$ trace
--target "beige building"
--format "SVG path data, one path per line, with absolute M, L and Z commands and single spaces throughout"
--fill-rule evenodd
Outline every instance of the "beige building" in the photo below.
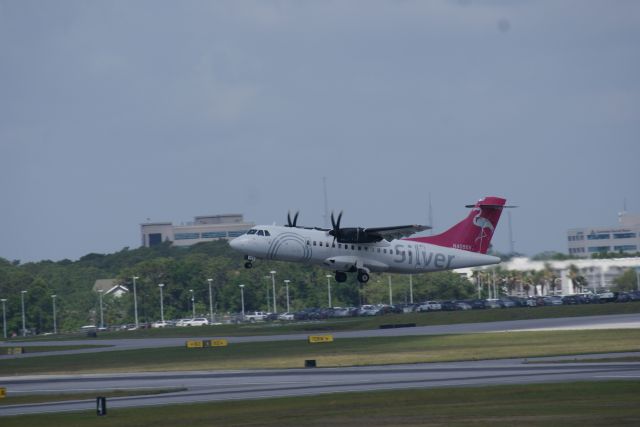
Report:
M 156 245 L 166 241 L 170 241 L 176 246 L 187 246 L 202 242 L 224 239 L 230 239 L 241 235 L 245 233 L 255 225 L 255 223 L 245 222 L 242 214 L 225 214 L 221 215 L 201 216 L 195 217 L 193 222 L 181 225 L 174 225 L 168 222 L 145 223 L 141 224 L 141 231 L 142 245 L 148 247 Z
M 567 234 L 568 244 L 568 251 L 571 256 L 584 257 L 590 257 L 593 253 L 608 252 L 635 253 L 640 251 L 640 215 L 623 212 L 619 214 L 619 224 L 615 226 L 601 227 L 594 227 L 576 228 L 568 230 Z

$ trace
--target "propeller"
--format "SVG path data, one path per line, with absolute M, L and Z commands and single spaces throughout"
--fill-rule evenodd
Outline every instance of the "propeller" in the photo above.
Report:
M 332 230 L 328 233 L 334 237 L 334 243 L 336 239 L 340 240 L 340 234 L 341 236 L 340 225 L 343 212 L 342 210 L 338 215 L 337 220 L 334 218 L 334 214 L 332 211 L 331 216 Z
M 290 210 L 287 215 L 287 219 L 288 227 L 296 227 L 297 225 L 297 220 L 299 215 L 299 211 L 296 212 L 292 221 L 290 213 Z

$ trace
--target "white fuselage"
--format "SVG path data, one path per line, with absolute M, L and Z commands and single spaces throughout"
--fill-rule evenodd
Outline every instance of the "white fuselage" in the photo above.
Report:
M 445 247 L 403 239 L 363 244 L 347 244 L 337 242 L 326 230 L 277 226 L 256 226 L 250 232 L 230 241 L 231 247 L 247 255 L 259 258 L 319 265 L 334 271 L 353 271 L 363 268 L 373 272 L 415 273 L 446 270 L 500 263 L 500 258 L 479 253 Z

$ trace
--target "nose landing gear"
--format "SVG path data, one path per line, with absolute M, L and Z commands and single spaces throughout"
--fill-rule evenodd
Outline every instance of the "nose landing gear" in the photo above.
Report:
M 247 255 L 246 254 L 244 258 L 246 261 L 244 265 L 245 268 L 248 269 L 252 268 L 252 262 L 255 261 L 256 258 L 253 256 Z

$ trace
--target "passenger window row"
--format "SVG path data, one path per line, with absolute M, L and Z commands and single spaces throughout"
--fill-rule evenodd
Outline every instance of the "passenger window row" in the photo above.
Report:
M 333 243 L 318 241 L 313 241 L 307 240 L 307 245 L 309 246 L 314 245 L 312 246 L 329 247 L 336 248 L 335 242 Z M 364 250 L 374 252 L 388 254 L 386 253 L 393 254 L 393 249 L 388 249 L 388 253 L 386 248 L 371 248 L 365 245 Z M 356 250 L 356 245 L 342 244 L 340 243 L 337 245 L 338 249 L 342 249 L 343 245 L 345 250 Z M 364 248 L 361 246 L 357 246 L 357 250 L 361 251 Z

